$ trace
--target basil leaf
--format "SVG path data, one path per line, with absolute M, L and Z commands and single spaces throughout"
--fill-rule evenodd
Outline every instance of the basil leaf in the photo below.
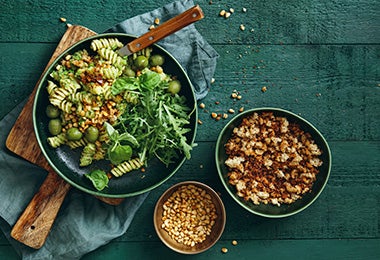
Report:
M 107 135 L 109 136 L 111 140 L 115 141 L 118 140 L 119 136 L 119 134 L 117 130 L 115 130 L 113 126 L 107 122 L 104 123 L 104 124 L 106 128 Z
M 120 93 L 125 90 L 135 90 L 139 88 L 139 86 L 137 78 L 131 77 L 119 77 L 121 78 L 117 78 L 112 85 L 111 90 L 112 94 L 115 95 L 119 94 Z
M 142 85 L 148 89 L 152 90 L 153 89 L 161 82 L 161 78 L 159 74 L 155 72 L 148 70 L 140 76 L 140 81 Z
M 103 190 L 104 188 L 108 186 L 108 184 L 109 180 L 107 175 L 104 171 L 100 170 L 96 170 L 84 175 L 89 179 L 90 179 L 94 187 L 99 191 Z
M 114 149 L 107 151 L 109 152 L 108 155 L 110 160 L 112 164 L 116 165 L 122 163 L 120 162 L 126 161 L 130 159 L 132 155 L 132 148 L 128 145 L 117 145 Z

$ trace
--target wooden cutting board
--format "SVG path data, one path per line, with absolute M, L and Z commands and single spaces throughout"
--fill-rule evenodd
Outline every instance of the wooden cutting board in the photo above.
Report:
M 43 245 L 50 231 L 59 210 L 65 197 L 71 186 L 57 174 L 53 170 L 44 156 L 39 146 L 34 132 L 32 115 L 33 103 L 37 88 L 41 78 L 40 78 L 27 102 L 10 132 L 6 141 L 6 147 L 11 151 L 25 159 L 47 170 L 48 174 L 44 182 L 14 226 L 11 232 L 12 237 L 28 246 L 37 249 Z M 70 26 L 63 36 L 45 69 L 45 72 L 49 65 L 65 50 L 80 40 L 96 34 L 96 33 L 82 26 Z M 112 205 L 119 205 L 124 199 L 117 199 L 98 197 L 101 200 Z

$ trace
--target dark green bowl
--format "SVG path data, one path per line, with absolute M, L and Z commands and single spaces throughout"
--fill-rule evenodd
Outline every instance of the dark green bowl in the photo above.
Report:
M 44 112 L 49 102 L 46 87 L 49 75 L 63 57 L 68 54 L 79 50 L 86 49 L 91 53 L 90 42 L 94 39 L 106 37 L 115 37 L 125 44 L 137 38 L 128 34 L 112 33 L 106 34 L 99 34 L 85 39 L 77 43 L 68 49 L 55 60 L 43 76 L 37 90 L 33 108 L 33 118 L 34 128 L 39 145 L 42 151 L 52 168 L 64 179 L 73 186 L 87 193 L 99 196 L 115 198 L 120 198 L 133 196 L 147 192 L 157 187 L 166 181 L 175 174 L 182 165 L 186 159 L 184 155 L 180 157 L 173 163 L 167 167 L 157 159 L 153 159 L 149 161 L 145 173 L 138 169 L 118 178 L 112 178 L 109 183 L 107 188 L 101 191 L 97 191 L 89 180 L 83 175 L 96 168 L 99 169 L 109 170 L 109 161 L 102 160 L 87 167 L 79 167 L 80 149 L 73 150 L 66 146 L 63 146 L 56 149 L 51 148 L 47 141 L 49 135 L 48 126 L 48 119 Z M 196 99 L 191 82 L 185 71 L 174 57 L 161 47 L 157 45 L 153 45 L 153 51 L 165 57 L 164 71 L 168 74 L 175 76 L 180 80 L 182 85 L 180 94 L 186 97 L 189 108 L 194 109 L 190 119 L 190 124 L 188 127 L 192 129 L 186 136 L 189 143 L 193 144 L 195 138 L 197 127 L 197 112 Z
M 290 216 L 300 212 L 309 206 L 316 200 L 323 190 L 329 178 L 331 167 L 331 153 L 327 142 L 320 132 L 310 123 L 301 117 L 291 112 L 282 109 L 266 107 L 264 108 L 258 108 L 247 110 L 234 117 L 222 130 L 218 137 L 217 141 L 215 154 L 216 164 L 219 176 L 224 186 L 233 199 L 242 207 L 250 212 L 260 216 L 272 218 L 278 218 Z M 240 125 L 242 119 L 255 112 L 273 112 L 274 115 L 284 117 L 290 122 L 296 123 L 306 132 L 310 133 L 315 142 L 322 151 L 320 158 L 323 162 L 322 166 L 319 167 L 319 173 L 317 174 L 317 178 L 312 187 L 312 191 L 303 195 L 302 198 L 297 200 L 291 204 L 283 204 L 280 206 L 269 204 L 262 204 L 256 205 L 250 201 L 246 201 L 237 195 L 235 187 L 228 183 L 228 170 L 224 162 L 228 158 L 224 147 L 231 135 L 234 128 Z

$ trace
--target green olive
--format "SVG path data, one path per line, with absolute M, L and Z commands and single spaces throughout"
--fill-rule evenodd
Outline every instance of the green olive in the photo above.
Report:
M 83 135 L 81 131 L 77 128 L 73 127 L 67 130 L 66 135 L 67 139 L 71 141 L 77 141 L 81 139 Z
M 57 118 L 60 114 L 59 108 L 56 107 L 50 104 L 46 107 L 46 115 L 50 118 Z
M 49 122 L 48 127 L 50 134 L 54 135 L 52 136 L 60 134 L 62 129 L 61 120 L 56 118 L 55 119 L 51 119 Z
M 159 54 L 154 54 L 156 55 L 152 55 L 149 60 L 150 60 L 150 65 L 153 66 L 161 66 L 163 65 L 165 60 L 163 56 Z
M 173 80 L 169 82 L 167 91 L 174 95 L 175 94 L 179 93 L 179 92 L 181 89 L 181 85 L 179 81 L 177 80 Z
M 140 55 L 139 57 L 138 55 L 134 61 L 134 65 L 139 69 L 143 69 L 148 66 L 149 62 L 147 57 L 143 55 Z
M 136 74 L 134 70 L 133 71 L 130 67 L 126 67 L 124 72 L 126 76 L 131 77 L 135 77 Z
M 85 133 L 85 137 L 88 142 L 93 143 L 97 140 L 99 135 L 99 131 L 96 127 L 92 126 L 91 126 L 87 128 Z

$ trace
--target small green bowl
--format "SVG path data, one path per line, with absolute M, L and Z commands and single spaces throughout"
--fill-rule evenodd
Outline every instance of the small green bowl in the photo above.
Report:
M 277 108 L 265 107 L 247 110 L 234 117 L 231 121 L 227 123 L 220 133 L 217 140 L 215 155 L 217 171 L 222 182 L 227 191 L 236 202 L 242 207 L 252 213 L 263 217 L 274 218 L 288 217 L 302 211 L 312 204 L 319 196 L 325 187 L 329 177 L 331 169 L 331 153 L 327 142 L 320 132 L 310 123 L 301 117 L 291 112 Z M 234 128 L 240 125 L 243 119 L 244 118 L 256 112 L 258 113 L 265 112 L 273 112 L 274 116 L 286 117 L 289 122 L 297 123 L 303 131 L 310 133 L 315 142 L 322 151 L 322 155 L 319 158 L 324 162 L 319 168 L 319 172 L 310 192 L 303 194 L 303 197 L 290 204 L 282 204 L 278 206 L 270 204 L 262 204 L 256 205 L 251 201 L 246 201 L 237 195 L 235 187 L 228 182 L 228 169 L 225 164 L 225 161 L 228 157 L 225 151 L 225 145 L 230 137 Z

